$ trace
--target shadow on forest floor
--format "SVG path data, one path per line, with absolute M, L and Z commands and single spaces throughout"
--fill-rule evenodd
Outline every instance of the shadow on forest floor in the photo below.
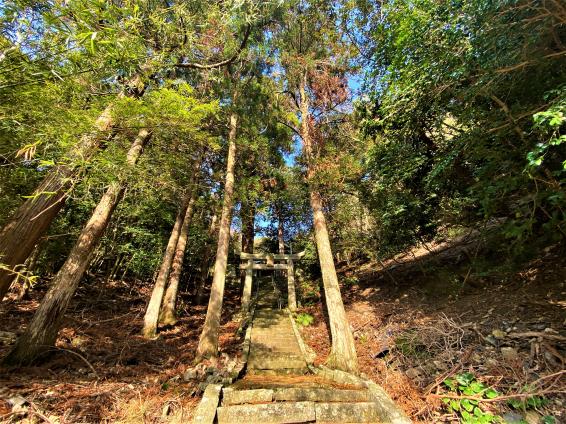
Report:
M 544 414 L 554 415 L 557 423 L 564 419 L 565 396 L 564 359 L 566 355 L 566 263 L 562 246 L 557 246 L 543 250 L 538 257 L 512 270 L 502 267 L 498 255 L 491 258 L 481 256 L 482 247 L 474 237 L 459 239 L 452 243 L 443 243 L 428 249 L 420 248 L 383 263 L 362 263 L 339 266 L 340 280 L 354 283 L 341 286 L 349 322 L 354 332 L 361 371 L 385 388 L 415 421 L 428 423 L 458 420 L 458 415 L 447 411 L 437 393 L 447 393 L 448 389 L 443 383 L 445 378 L 469 371 L 483 382 L 494 387 L 504 396 L 521 392 L 538 393 L 543 405 L 538 405 L 539 413 L 533 410 L 515 411 L 505 401 L 481 403 L 483 409 L 497 415 L 517 414 L 530 419 L 541 419 Z M 318 354 L 317 362 L 324 362 L 330 350 L 329 334 L 321 304 L 301 308 L 316 318 L 314 325 L 301 328 L 306 341 Z
M 21 395 L 31 406 L 32 414 L 28 414 L 31 423 L 41 414 L 56 423 L 84 422 L 88 423 L 111 422 L 137 423 L 164 417 L 170 422 L 187 422 L 199 400 L 198 381 L 184 382 L 180 377 L 193 361 L 207 306 L 192 305 L 189 294 L 181 295 L 179 321 L 175 326 L 163 328 L 158 339 L 145 341 L 140 335 L 146 303 L 152 289 L 147 284 L 96 279 L 82 286 L 71 304 L 54 350 L 39 365 L 7 370 L 0 368 L 0 419 L 11 411 L 6 399 Z M 0 307 L 1 330 L 20 334 L 30 320 L 45 292 L 45 288 L 37 287 L 30 300 L 4 302 Z M 239 355 L 241 341 L 235 334 L 238 324 L 229 320 L 236 308 L 237 303 L 232 291 L 227 290 L 220 339 L 220 349 L 224 357 Z M 9 346 L 0 346 L 0 357 L 7 353 Z M 18 423 L 18 416 L 12 416 Z

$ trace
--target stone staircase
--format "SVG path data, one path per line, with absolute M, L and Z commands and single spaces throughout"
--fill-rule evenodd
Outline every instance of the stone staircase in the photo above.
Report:
M 251 382 L 246 381 L 247 377 L 233 385 L 222 390 L 221 404 L 217 409 L 217 420 L 218 424 L 229 423 L 299 423 L 321 422 L 336 423 L 379 423 L 384 422 L 381 418 L 380 410 L 373 400 L 369 391 L 363 387 L 349 386 L 345 388 L 339 388 L 331 381 L 318 378 L 314 375 L 304 375 L 299 380 L 297 376 L 275 376 L 267 379 L 252 375 Z
M 381 423 L 406 424 L 410 422 L 395 406 L 383 390 L 373 383 L 367 383 L 353 375 L 321 368 L 317 369 L 308 365 L 292 321 L 288 311 L 280 308 L 281 300 L 277 292 L 267 284 L 263 284 L 260 289 L 251 326 L 248 330 L 249 346 L 246 375 L 227 387 L 212 384 L 207 387 L 202 400 L 195 414 L 194 423 L 203 424 L 221 424 L 236 423 L 240 424 L 295 423 Z

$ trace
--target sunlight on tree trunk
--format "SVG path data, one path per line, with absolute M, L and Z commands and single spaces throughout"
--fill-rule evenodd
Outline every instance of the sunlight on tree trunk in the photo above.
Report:
M 241 216 L 242 226 L 241 233 L 242 239 L 241 248 L 241 252 L 249 253 L 253 253 L 253 249 L 255 233 L 255 226 L 254 228 L 256 210 L 255 201 L 248 200 L 247 202 L 243 202 L 241 206 Z M 246 271 L 241 269 L 240 282 L 240 292 L 242 295 L 242 302 L 243 304 L 243 299 L 246 281 Z
M 205 286 L 209 276 L 209 271 L 213 246 L 215 242 L 209 242 L 205 247 L 201 262 L 200 273 L 197 282 L 197 286 L 195 290 L 195 300 L 198 305 L 202 304 L 204 301 L 204 294 Z M 208 237 L 211 238 L 215 235 L 216 231 L 217 223 L 217 217 L 216 213 L 212 216 L 208 232 Z
M 66 261 L 53 280 L 50 288 L 36 312 L 29 326 L 16 343 L 14 347 L 4 361 L 5 364 L 23 364 L 32 362 L 38 355 L 50 349 L 54 344 L 66 310 L 89 264 L 93 253 L 109 222 L 114 211 L 122 196 L 125 185 L 122 181 L 116 181 L 111 183 L 99 202 L 71 251 Z M 135 165 L 151 135 L 149 131 L 142 129 L 127 154 L 127 164 L 131 167 Z
M 144 324 L 142 330 L 142 336 L 148 339 L 155 338 L 156 336 L 160 309 L 164 294 L 167 281 L 180 235 L 182 225 L 188 206 L 189 200 L 189 196 L 185 195 L 175 221 L 161 264 L 159 271 L 146 311 L 144 318 Z
M 192 221 L 196 200 L 198 194 L 197 183 L 196 176 L 191 189 L 191 195 L 179 236 L 169 278 L 169 284 L 166 291 L 159 320 L 162 325 L 174 325 L 177 321 L 175 311 L 179 282 L 182 271 L 189 231 Z
M 323 282 L 332 340 L 331 353 L 327 361 L 329 367 L 351 372 L 357 372 L 358 366 L 357 358 L 353 336 L 347 319 L 343 303 L 336 271 L 325 217 L 323 209 L 323 202 L 320 194 L 316 188 L 312 186 L 315 175 L 312 165 L 314 151 L 309 130 L 310 111 L 309 113 L 310 104 L 306 88 L 306 74 L 300 86 L 301 106 L 301 134 L 308 165 L 307 176 L 310 193 L 310 200 L 313 216 L 315 236 Z
M 209 300 L 206 317 L 199 343 L 197 350 L 196 361 L 200 361 L 201 359 L 217 355 L 218 349 L 218 338 L 222 308 L 229 246 L 231 217 L 233 204 L 234 186 L 234 171 L 236 159 L 236 136 L 238 121 L 238 114 L 232 113 L 230 117 L 229 145 L 227 161 L 223 204 L 219 230 L 218 241 L 213 280 Z

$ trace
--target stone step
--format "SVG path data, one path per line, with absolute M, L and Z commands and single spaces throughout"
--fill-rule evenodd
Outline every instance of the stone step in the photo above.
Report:
M 374 402 L 357 402 L 355 403 L 315 403 L 315 412 L 316 422 L 323 423 L 383 423 L 379 414 L 379 408 Z
M 371 400 L 368 390 L 349 390 L 326 388 L 319 388 L 289 387 L 287 388 L 263 389 L 257 389 L 239 390 L 231 388 L 223 388 L 223 395 L 222 406 L 242 404 L 268 403 L 274 401 L 288 401 L 299 402 L 303 401 L 322 402 L 368 402 Z
M 251 405 L 247 404 L 239 405 L 222 406 L 217 409 L 217 416 L 218 424 L 239 423 L 261 424 L 278 423 L 307 423 L 311 422 L 328 423 L 382 423 L 379 414 L 379 409 L 376 404 L 370 402 L 336 403 L 317 403 L 309 401 L 303 402 L 282 402 Z
M 371 401 L 370 395 L 367 390 L 349 390 L 326 388 L 297 388 L 292 387 L 288 388 L 274 389 L 273 400 L 278 401 L 303 401 L 326 402 L 367 402 Z
M 269 369 L 250 369 L 249 371 L 250 375 L 259 376 L 268 376 L 272 377 L 283 376 L 303 376 L 309 373 L 310 371 L 307 366 L 300 368 L 291 368 Z
M 248 369 L 258 369 L 271 370 L 295 368 L 307 368 L 306 361 L 301 356 L 288 353 L 269 353 L 263 350 L 258 352 L 254 351 L 251 352 L 248 361 Z
M 316 419 L 314 403 L 310 402 L 297 402 L 295 403 L 273 403 L 254 405 L 244 405 L 224 406 L 217 408 L 217 418 L 218 424 L 227 424 L 231 423 L 244 424 L 242 423 L 251 424 L 290 423 L 299 423 L 314 422 Z

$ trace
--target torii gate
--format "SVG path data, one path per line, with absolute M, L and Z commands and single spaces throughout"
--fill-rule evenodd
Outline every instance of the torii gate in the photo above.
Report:
M 258 253 L 254 254 L 241 252 L 240 257 L 242 261 L 248 262 L 240 264 L 240 269 L 246 269 L 243 293 L 242 294 L 242 311 L 247 312 L 249 308 L 249 304 L 251 299 L 253 270 L 287 270 L 288 290 L 288 306 L 291 311 L 297 308 L 295 283 L 294 268 L 294 261 L 301 259 L 305 253 L 304 251 L 297 254 L 280 254 Z M 275 263 L 275 261 L 281 261 L 286 263 Z

